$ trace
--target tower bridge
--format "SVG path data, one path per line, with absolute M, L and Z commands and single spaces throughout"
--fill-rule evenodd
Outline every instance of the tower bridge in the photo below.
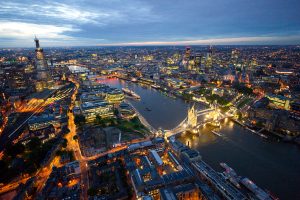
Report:
M 186 118 L 182 121 L 174 128 L 170 130 L 165 130 L 165 137 L 169 137 L 174 136 L 178 134 L 180 134 L 185 131 L 190 131 L 196 133 L 198 132 L 198 129 L 206 124 L 209 124 L 216 127 L 220 126 L 220 121 L 228 117 L 232 117 L 234 115 L 230 112 L 225 113 L 227 114 L 222 114 L 216 102 L 213 102 L 208 109 L 198 111 L 195 109 L 195 105 L 191 106 L 188 110 L 188 113 Z M 201 121 L 198 117 L 202 115 L 206 115 L 205 116 Z
M 188 110 L 187 115 L 187 117 L 182 120 L 177 126 L 170 130 L 158 130 L 156 129 L 152 126 L 148 122 L 138 111 L 134 106 L 132 106 L 130 102 L 126 101 L 129 104 L 133 107 L 143 125 L 148 128 L 151 133 L 155 135 L 164 135 L 165 137 L 169 137 L 177 135 L 183 133 L 181 132 L 190 131 L 196 133 L 198 132 L 199 128 L 205 125 L 206 124 L 210 124 L 213 126 L 219 126 L 219 121 L 220 121 L 228 117 L 232 117 L 234 115 L 230 111 L 225 114 L 222 114 L 216 102 L 212 103 L 209 108 L 202 110 L 196 110 L 195 105 L 191 106 Z M 206 116 L 200 120 L 198 116 L 203 116 L 202 115 Z

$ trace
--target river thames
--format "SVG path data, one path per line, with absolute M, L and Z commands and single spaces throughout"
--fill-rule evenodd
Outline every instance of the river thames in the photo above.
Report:
M 217 136 L 212 133 L 210 128 L 201 128 L 199 135 L 183 134 L 179 137 L 179 140 L 200 152 L 204 161 L 211 165 L 217 171 L 223 171 L 219 164 L 221 162 L 225 162 L 237 172 L 237 174 L 243 177 L 247 177 L 256 183 L 259 187 L 269 190 L 281 199 L 300 199 L 300 193 L 299 189 L 300 183 L 300 148 L 296 145 L 280 142 L 274 139 L 265 139 L 257 135 L 253 134 L 249 131 L 229 120 L 225 120 L 221 124 L 220 132 L 223 136 Z M 128 87 L 142 97 L 140 101 L 130 100 L 132 104 L 155 129 L 161 128 L 166 130 L 174 128 L 178 124 L 187 116 L 188 103 L 181 99 L 168 97 L 162 92 L 147 86 L 142 86 L 137 84 L 116 79 L 106 79 L 101 82 L 116 88 Z M 204 109 L 204 105 L 196 104 L 197 109 Z

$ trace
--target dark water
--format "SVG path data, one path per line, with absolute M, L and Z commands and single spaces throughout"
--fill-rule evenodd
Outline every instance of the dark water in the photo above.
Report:
M 279 142 L 269 139 L 265 139 L 253 134 L 247 130 L 229 120 L 222 122 L 219 132 L 223 135 L 220 137 L 212 134 L 209 127 L 202 128 L 199 135 L 184 134 L 179 138 L 183 143 L 188 144 L 193 148 L 198 149 L 204 160 L 217 170 L 222 171 L 219 162 L 225 162 L 234 169 L 240 176 L 244 176 L 249 178 L 262 188 L 269 190 L 281 199 L 300 199 L 300 148 L 295 145 Z M 159 91 L 148 87 L 122 81 L 115 79 L 108 79 L 103 82 L 117 88 L 121 88 L 127 86 L 141 96 L 141 101 L 130 100 L 132 103 L 154 128 L 172 129 L 187 116 L 188 103 L 180 99 L 175 99 L 168 97 Z M 204 108 L 200 105 L 197 105 L 198 109 Z M 146 111 L 147 107 L 152 111 Z

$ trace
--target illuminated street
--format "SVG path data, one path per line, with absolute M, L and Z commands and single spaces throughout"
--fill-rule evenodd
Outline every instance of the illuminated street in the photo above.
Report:
M 59 157 L 55 156 L 51 162 L 46 166 L 41 169 L 41 170 L 37 172 L 35 176 L 36 178 L 36 183 L 37 191 L 40 192 L 45 185 L 44 185 L 52 171 L 52 167 L 57 166 L 55 167 L 59 167 L 60 165 Z
M 87 163 L 84 158 L 81 154 L 81 152 L 78 141 L 73 138 L 77 135 L 77 131 L 76 126 L 74 122 L 74 117 L 73 110 L 79 86 L 79 83 L 77 82 L 73 79 L 70 80 L 75 84 L 76 87 L 71 97 L 71 103 L 69 107 L 70 112 L 68 112 L 68 127 L 70 132 L 64 137 L 67 139 L 68 143 L 67 149 L 74 151 L 76 160 L 80 161 L 81 177 L 81 186 L 82 190 L 81 197 L 83 199 L 88 199 L 87 192 L 87 191 L 89 187 L 88 182 L 89 184 L 88 177 L 88 168 Z

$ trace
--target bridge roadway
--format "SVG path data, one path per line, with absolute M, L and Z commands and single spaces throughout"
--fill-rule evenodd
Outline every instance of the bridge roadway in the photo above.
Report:
M 164 135 L 167 137 L 174 136 L 181 133 L 185 131 L 187 127 L 187 117 L 182 121 L 174 128 L 170 130 L 165 130 L 166 134 Z M 142 124 L 149 129 L 152 134 L 158 133 L 157 132 L 157 130 L 152 126 L 150 124 L 143 116 L 143 115 L 139 113 L 139 112 L 129 101 L 125 100 L 125 102 L 131 106 L 134 109 Z M 197 111 L 197 116 L 203 115 L 207 113 L 211 112 L 215 109 L 211 108 L 208 108 L 208 109 Z M 210 121 L 200 122 L 197 126 L 197 128 L 204 125 L 205 124 L 212 121 L 213 120 L 208 120 Z M 227 116 L 220 113 L 221 117 L 219 120 L 221 120 L 229 116 Z
M 208 109 L 197 111 L 197 116 L 203 115 L 210 112 L 214 110 L 215 109 L 209 108 Z
M 185 118 L 180 124 L 173 129 L 171 130 L 165 130 L 166 132 L 165 136 L 168 138 L 169 137 L 174 136 L 183 132 L 187 129 L 187 118 Z M 208 123 L 213 121 L 213 119 L 209 119 L 211 120 L 201 122 L 197 124 L 196 128 L 198 128 Z M 219 121 L 224 119 L 228 117 L 232 117 L 232 115 L 225 115 L 220 113 L 221 117 L 221 118 L 218 119 Z

